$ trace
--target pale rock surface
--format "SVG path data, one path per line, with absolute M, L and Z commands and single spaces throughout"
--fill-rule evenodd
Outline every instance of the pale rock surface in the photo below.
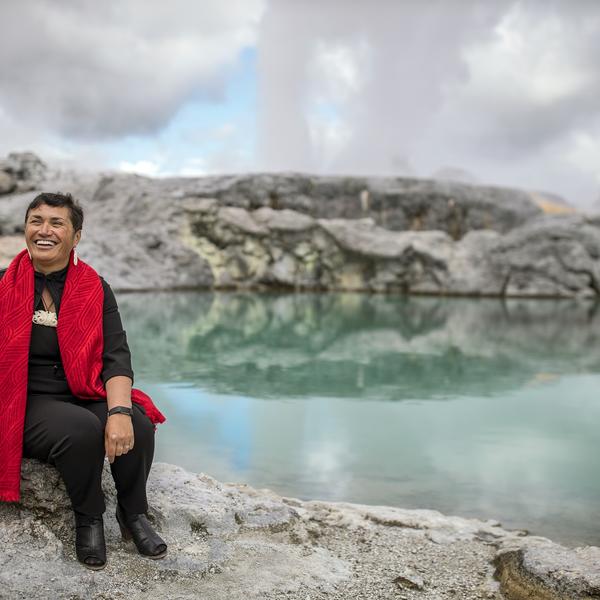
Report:
M 597 219 L 565 213 L 544 216 L 533 193 L 452 182 L 398 178 L 322 177 L 298 174 L 256 175 L 153 179 L 125 174 L 98 174 L 50 171 L 35 155 L 12 155 L 0 164 L 0 172 L 17 179 L 16 193 L 4 194 L 0 201 L 0 267 L 6 266 L 11 242 L 5 237 L 22 233 L 25 207 L 39 190 L 72 192 L 83 203 L 86 215 L 79 253 L 117 290 L 149 290 L 183 288 L 323 290 L 352 290 L 417 294 L 525 297 L 597 297 L 600 293 L 598 258 L 600 254 L 600 227 Z
M 116 498 L 107 462 L 102 478 L 107 507 L 104 517 L 108 560 L 105 570 L 92 572 L 75 560 L 73 518 L 66 492 L 56 469 L 35 460 L 24 459 L 22 469 L 22 498 L 20 503 L 0 503 L 0 597 L 12 600 L 33 598 L 138 599 L 150 597 L 160 600 L 203 598 L 214 600 L 260 599 L 330 600 L 403 598 L 410 599 L 503 599 L 542 598 L 580 600 L 597 596 L 600 573 L 598 548 L 567 549 L 544 539 L 502 529 L 497 522 L 445 516 L 435 511 L 299 500 L 280 497 L 268 490 L 255 490 L 245 485 L 223 484 L 206 475 L 190 473 L 173 465 L 154 463 L 148 482 L 149 518 L 168 545 L 168 556 L 155 562 L 138 555 L 132 542 L 122 542 L 114 516 Z
M 542 600 L 560 600 L 568 598 L 574 600 L 586 600 L 600 597 L 600 548 L 591 546 L 573 549 L 564 548 L 544 538 L 531 537 L 526 539 L 524 544 L 516 545 L 509 541 L 504 541 L 496 558 L 497 574 L 506 597 L 515 599 L 538 598 Z

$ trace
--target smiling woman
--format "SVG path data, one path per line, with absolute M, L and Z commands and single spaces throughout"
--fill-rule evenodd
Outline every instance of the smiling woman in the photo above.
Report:
M 27 208 L 25 219 L 25 238 L 27 249 L 19 253 L 5 271 L 0 271 L 0 501 L 19 501 L 21 457 L 35 458 L 56 466 L 64 481 L 75 513 L 75 542 L 77 557 L 88 568 L 98 570 L 107 564 L 102 515 L 106 509 L 101 483 L 105 455 L 108 459 L 117 492 L 116 517 L 124 539 L 133 539 L 139 553 L 153 560 L 165 556 L 168 548 L 147 519 L 146 483 L 154 456 L 154 431 L 165 419 L 148 395 L 132 387 L 133 379 L 129 349 L 114 296 L 108 284 L 89 266 L 77 257 L 75 249 L 81 238 L 84 212 L 71 195 L 42 193 Z
M 65 268 L 72 250 L 74 251 L 81 238 L 81 230 L 83 222 L 83 214 L 80 208 L 76 204 L 72 210 L 66 206 L 52 206 L 45 203 L 37 204 L 35 200 L 27 211 L 25 226 L 25 239 L 30 256 L 36 271 L 46 274 Z M 38 201 L 42 202 L 43 198 Z

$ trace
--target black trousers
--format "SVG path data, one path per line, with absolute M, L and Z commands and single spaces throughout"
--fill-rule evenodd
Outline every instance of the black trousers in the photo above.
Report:
M 87 515 L 99 515 L 104 513 L 106 508 L 101 482 L 105 453 L 104 431 L 107 417 L 107 401 L 83 401 L 74 397 L 28 396 L 24 428 L 23 457 L 35 458 L 55 466 L 63 479 L 74 510 Z M 131 513 L 145 513 L 148 509 L 146 493 L 146 483 L 154 457 L 154 427 L 142 408 L 133 402 L 134 448 L 127 453 L 116 457 L 110 466 L 119 502 L 125 511 Z

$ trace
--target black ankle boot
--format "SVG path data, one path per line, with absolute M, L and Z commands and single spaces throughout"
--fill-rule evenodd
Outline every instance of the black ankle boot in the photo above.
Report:
M 102 515 L 96 516 L 91 516 L 85 515 L 75 512 L 76 539 L 75 544 L 77 557 L 80 562 L 89 569 L 95 570 L 99 570 L 104 568 L 106 564 L 106 550 L 104 534 L 103 519 Z
M 152 559 L 159 559 L 164 557 L 167 552 L 167 546 L 164 541 L 154 530 L 144 513 L 138 514 L 129 514 L 124 511 L 118 502 L 117 504 L 116 517 L 124 540 L 133 539 L 139 553 L 142 555 Z

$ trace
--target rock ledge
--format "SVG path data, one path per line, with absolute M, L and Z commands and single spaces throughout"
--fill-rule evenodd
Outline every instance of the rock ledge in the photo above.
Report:
M 424 599 L 459 598 L 580 600 L 598 597 L 600 578 L 600 549 L 592 547 L 570 550 L 546 540 L 502 529 L 498 522 L 448 517 L 434 511 L 298 500 L 281 497 L 268 490 L 255 490 L 245 485 L 223 484 L 206 475 L 190 473 L 174 465 L 154 463 L 148 483 L 149 517 L 169 546 L 167 558 L 154 562 L 138 555 L 132 543 L 122 542 L 114 516 L 115 494 L 108 462 L 102 478 L 108 508 L 104 516 L 108 555 L 108 566 L 101 572 L 88 571 L 77 562 L 74 551 L 73 520 L 67 495 L 57 471 L 50 466 L 25 458 L 22 470 L 22 502 L 0 505 L 0 589 L 2 598 L 139 599 L 147 597 L 170 599 L 204 598 L 231 600 L 246 598 L 283 599 L 416 598 Z
M 321 177 L 298 173 L 154 179 L 117 173 L 91 174 L 49 171 L 35 155 L 22 154 L 0 161 L 0 267 L 4 267 L 22 246 L 23 215 L 27 204 L 39 190 L 72 192 L 82 202 L 87 216 L 79 252 L 117 290 L 147 290 L 184 288 L 326 290 L 384 292 L 415 294 L 518 297 L 600 297 L 600 219 L 567 212 L 544 212 L 537 193 L 441 181 L 386 177 Z

